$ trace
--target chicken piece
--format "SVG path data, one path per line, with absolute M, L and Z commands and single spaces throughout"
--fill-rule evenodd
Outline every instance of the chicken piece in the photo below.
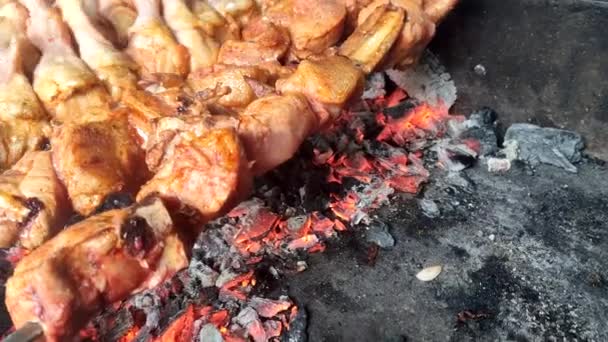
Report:
M 359 98 L 363 90 L 364 78 L 364 73 L 358 68 L 348 58 L 340 56 L 329 56 L 313 60 L 305 60 L 301 62 L 294 73 L 290 77 L 276 81 L 276 89 L 283 94 L 296 94 L 300 93 L 306 96 L 318 118 L 319 127 L 325 127 L 335 119 L 350 100 Z
M 436 25 L 456 4 L 458 0 L 375 0 L 360 12 L 358 21 L 360 25 L 374 12 L 377 7 L 389 4 L 402 8 L 406 11 L 406 21 L 403 26 L 402 32 L 395 43 L 382 65 L 383 68 L 390 68 L 394 67 L 405 68 L 417 63 L 424 50 L 435 34 Z
M 287 31 L 261 18 L 258 18 L 249 22 L 243 29 L 242 34 L 243 40 L 229 40 L 223 43 L 219 52 L 218 63 L 233 65 L 240 65 L 253 66 L 265 63 L 278 63 L 288 50 L 290 43 L 289 35 Z
M 53 161 L 59 177 L 66 186 L 75 210 L 84 216 L 91 214 L 103 201 L 110 194 L 121 191 L 134 192 L 143 182 L 147 176 L 143 162 L 143 154 L 130 134 L 126 115 L 116 115 L 107 120 L 82 123 L 66 123 L 55 129 L 51 141 L 53 148 Z
M 25 22 L 27 18 L 27 10 L 16 3 L 9 3 L 1 8 L 0 12 L 11 17 L 0 17 L 0 170 L 4 170 L 15 163 L 28 151 L 36 150 L 42 146 L 50 134 L 50 127 L 47 116 L 24 72 L 27 53 L 31 52 L 32 46 L 24 35 Z
M 235 130 L 229 128 L 206 130 L 198 132 L 185 125 L 185 130 L 171 129 L 160 132 L 159 136 L 163 138 L 152 149 L 158 156 L 158 165 L 151 165 L 153 170 L 157 170 L 155 176 L 143 186 L 137 196 L 138 201 L 152 194 L 156 194 L 169 201 L 177 202 L 182 206 L 194 209 L 197 213 L 197 220 L 205 222 L 220 216 L 249 194 L 252 186 L 252 178 L 243 148 Z
M 108 117 L 111 98 L 103 86 L 98 81 L 95 75 L 75 53 L 68 28 L 63 22 L 58 10 L 49 6 L 44 0 L 21 0 L 30 13 L 30 24 L 26 30 L 30 41 L 40 49 L 43 54 L 39 63 L 34 72 L 33 88 L 49 114 L 58 122 L 84 122 L 92 120 L 102 120 Z
M 184 0 L 163 0 L 163 14 L 165 21 L 175 36 L 178 42 L 188 49 L 190 56 L 190 72 L 203 68 L 212 66 L 216 61 L 219 49 L 219 45 L 205 30 L 199 18 L 191 12 Z
M 158 199 L 150 198 L 135 206 L 129 208 L 112 210 L 90 217 L 65 230 L 22 259 L 7 282 L 5 304 L 17 329 L 28 322 L 37 322 L 43 327 L 46 341 L 66 341 L 75 339 L 79 330 L 99 311 L 106 305 L 123 299 L 130 294 L 154 287 L 187 265 L 187 252 L 191 247 L 182 241 L 164 204 Z
M 258 9 L 254 0 L 207 0 L 208 4 L 221 14 L 222 16 L 227 17 L 233 18 L 238 21 L 242 25 L 247 24 L 249 20 L 257 16 L 258 12 Z
M 171 32 L 164 22 L 160 14 L 160 7 L 159 0 L 134 0 L 138 15 L 136 20 L 129 32 L 129 41 L 126 51 L 141 68 L 141 74 L 144 78 L 156 73 L 164 73 L 175 74 L 185 78 L 189 71 L 190 59 L 189 54 L 186 48 L 175 40 Z
M 270 76 L 267 71 L 257 67 L 227 67 L 223 68 L 219 67 L 217 71 L 204 75 L 191 74 L 188 80 L 190 85 L 195 91 L 200 92 L 211 89 L 215 89 L 219 86 L 228 88 L 230 92 L 216 100 L 219 106 L 227 107 L 238 111 L 243 109 L 254 100 L 257 98 L 254 87 L 247 81 L 251 79 L 264 83 L 269 83 Z
M 7 248 L 16 244 L 27 249 L 34 249 L 53 236 L 60 230 L 69 212 L 67 193 L 56 176 L 51 159 L 51 153 L 47 151 L 32 151 L 26 153 L 11 169 L 4 172 L 0 177 L 0 248 Z
M 0 16 L 5 18 L 0 35 L 1 46 L 8 46 L 14 36 L 18 40 L 20 45 L 19 54 L 19 64 L 23 73 L 30 76 L 33 72 L 40 59 L 40 53 L 37 49 L 27 38 L 25 34 L 27 29 L 27 22 L 29 15 L 26 8 L 14 0 L 9 0 L 4 4 L 0 4 Z
M 355 29 L 358 25 L 358 20 L 359 12 L 365 7 L 370 4 L 374 0 L 341 0 L 346 9 L 346 18 L 345 22 L 344 35 L 350 35 Z
M 207 34 L 213 37 L 217 42 L 222 43 L 228 40 L 236 40 L 240 39 L 240 28 L 238 23 L 230 16 L 224 17 L 212 7 L 204 0 L 194 0 L 190 2 L 192 11 L 199 18 L 203 28 Z
M 137 14 L 136 10 L 131 6 L 132 2 L 127 0 L 97 0 L 98 4 L 98 10 L 99 14 L 111 23 L 114 29 L 116 36 L 116 42 L 119 47 L 127 47 L 129 36 L 129 30 L 136 20 Z
M 134 90 L 137 86 L 137 65 L 125 54 L 114 47 L 96 28 L 92 23 L 91 18 L 85 13 L 82 0 L 57 0 L 57 4 L 61 10 L 65 21 L 71 29 L 79 46 L 80 57 L 95 73 L 98 77 L 106 86 L 110 92 L 114 101 L 119 101 L 122 96 L 122 92 L 126 90 Z
M 346 9 L 343 3 L 339 0 L 283 0 L 266 10 L 264 14 L 270 21 L 289 30 L 291 38 L 293 52 L 298 58 L 302 59 L 307 57 L 312 54 L 319 54 L 338 42 L 342 35 L 346 17 Z
M 249 160 L 253 162 L 252 170 L 255 175 L 261 175 L 278 166 L 292 157 L 306 138 L 316 129 L 318 124 L 317 119 L 304 96 L 297 94 L 290 95 L 288 94 L 263 97 L 251 103 L 239 117 L 238 132 L 247 153 Z
M 371 73 L 387 54 L 400 34 L 405 17 L 404 10 L 398 7 L 392 8 L 388 5 L 377 7 L 341 46 L 338 53 L 349 58 L 356 63 L 367 73 Z

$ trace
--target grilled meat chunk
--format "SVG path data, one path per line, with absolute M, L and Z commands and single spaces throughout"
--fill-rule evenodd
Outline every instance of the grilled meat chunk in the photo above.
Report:
M 153 287 L 187 265 L 187 246 L 178 238 L 178 234 L 169 214 L 162 202 L 157 199 L 149 199 L 131 208 L 112 210 L 93 216 L 70 227 L 22 259 L 16 267 L 13 275 L 6 283 L 6 306 L 17 328 L 30 321 L 41 324 L 47 341 L 63 341 L 75 336 L 80 328 L 102 307 L 119 300 L 132 293 Z
M 34 249 L 53 236 L 61 229 L 69 211 L 69 204 L 65 190 L 56 175 L 51 160 L 51 153 L 47 151 L 32 151 L 26 153 L 13 167 L 0 175 L 0 247 L 5 248 L 18 245 L 28 249 Z

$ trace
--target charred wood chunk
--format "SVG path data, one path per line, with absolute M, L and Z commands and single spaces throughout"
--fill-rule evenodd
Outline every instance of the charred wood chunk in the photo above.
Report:
M 37 198 L 28 198 L 22 201 L 24 205 L 29 211 L 26 217 L 21 223 L 21 227 L 27 227 L 45 207 L 44 203 Z
M 135 257 L 141 257 L 153 247 L 155 243 L 155 238 L 153 230 L 148 224 L 146 220 L 140 217 L 131 217 L 121 225 L 121 237 L 125 242 L 126 249 L 129 254 Z

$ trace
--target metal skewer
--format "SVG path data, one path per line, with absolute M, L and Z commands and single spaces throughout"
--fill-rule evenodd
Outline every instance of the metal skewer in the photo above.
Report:
M 20 328 L 7 337 L 3 342 L 34 342 L 39 340 L 43 335 L 43 330 L 41 325 L 37 323 L 32 322 L 28 322 Z

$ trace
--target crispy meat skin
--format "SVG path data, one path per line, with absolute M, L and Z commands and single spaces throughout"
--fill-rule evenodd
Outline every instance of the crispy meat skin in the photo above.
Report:
M 320 128 L 327 125 L 335 118 L 351 99 L 356 98 L 361 94 L 363 88 L 364 76 L 363 72 L 352 63 L 348 58 L 339 56 L 330 56 L 314 60 L 306 60 L 301 62 L 294 73 L 287 78 L 278 80 L 276 84 L 277 90 L 284 94 L 305 94 L 311 105 L 313 110 L 317 115 Z
M 142 76 L 149 76 L 150 74 L 161 73 L 177 74 L 183 77 L 187 76 L 190 64 L 189 55 L 187 48 L 177 42 L 161 17 L 159 0 L 136 0 L 134 1 L 138 14 L 137 18 L 129 32 L 129 42 L 126 51 L 140 67 Z
M 249 160 L 253 161 L 252 170 L 256 175 L 262 174 L 276 167 L 291 158 L 306 138 L 317 126 L 318 122 L 305 97 L 298 94 L 288 94 L 263 97 L 251 103 L 239 118 L 238 132 L 245 147 Z
M 27 16 L 27 10 L 17 3 L 10 3 L 0 8 L 0 57 L 0 170 L 4 170 L 14 164 L 28 151 L 36 150 L 50 134 L 50 127 L 47 116 L 24 72 L 25 68 L 32 68 L 27 64 L 29 56 L 33 48 L 25 36 L 25 23 Z
M 386 5 L 377 7 L 341 46 L 338 53 L 347 57 L 356 63 L 367 73 L 372 72 L 389 51 L 401 33 L 405 16 L 403 9 Z
M 172 200 L 177 200 L 184 205 L 197 209 L 202 216 L 202 220 L 206 221 L 218 217 L 249 194 L 252 183 L 251 175 L 245 153 L 235 130 L 230 128 L 196 131 L 187 126 L 183 126 L 186 130 L 167 130 L 166 141 L 160 141 L 162 151 L 158 166 L 152 168 L 157 170 L 155 176 L 143 186 L 137 196 L 138 201 L 153 194 Z
M 293 53 L 299 58 L 305 58 L 312 54 L 317 54 L 321 53 L 334 44 L 341 38 L 343 32 L 346 16 L 346 9 L 343 3 L 337 0 L 282 0 L 267 9 L 264 14 L 270 21 L 289 30 L 291 36 Z
M 57 233 L 61 227 L 69 209 L 66 192 L 56 175 L 51 160 L 51 153 L 47 151 L 33 151 L 27 153 L 9 170 L 0 175 L 0 248 L 12 247 L 15 243 L 28 249 L 34 249 Z
M 115 43 L 120 47 L 124 47 L 128 44 L 129 30 L 135 21 L 137 16 L 137 13 L 129 0 L 97 0 L 99 14 L 111 23 L 115 31 L 117 40 Z
M 360 26 L 377 7 L 388 4 L 402 8 L 406 11 L 406 20 L 403 26 L 402 32 L 390 51 L 383 64 L 384 68 L 396 67 L 403 68 L 413 65 L 418 61 L 424 50 L 435 34 L 436 25 L 456 4 L 459 0 L 375 0 L 359 12 L 358 22 Z
M 243 40 L 229 40 L 223 43 L 219 52 L 218 63 L 233 65 L 240 65 L 253 66 L 272 62 L 276 63 L 280 61 L 286 53 L 290 45 L 290 40 L 288 32 L 283 28 L 277 26 L 261 18 L 258 18 L 251 21 L 244 27 L 242 32 Z
M 169 214 L 160 200 L 152 199 L 135 207 L 109 211 L 89 218 L 65 230 L 39 248 L 23 258 L 6 284 L 6 305 L 16 326 L 20 326 L 29 321 L 35 321 L 43 326 L 47 341 L 63 341 L 76 334 L 81 325 L 85 323 L 92 314 L 106 305 L 121 299 L 133 292 L 153 287 L 161 281 L 187 265 L 186 249 L 177 236 Z
M 178 42 L 188 49 L 190 58 L 190 70 L 191 72 L 199 69 L 212 66 L 216 61 L 220 44 L 214 40 L 212 36 L 205 31 L 204 26 L 199 17 L 194 14 L 183 0 L 163 0 L 163 13 L 165 21 L 175 36 Z
M 51 141 L 53 148 L 53 162 L 60 178 L 66 186 L 75 210 L 84 215 L 90 214 L 104 199 L 109 194 L 120 191 L 134 191 L 141 182 L 138 178 L 146 176 L 141 167 L 143 158 L 140 150 L 129 133 L 127 119 L 123 116 L 118 115 L 107 120 L 83 123 L 68 123 L 59 127 L 54 131 Z

